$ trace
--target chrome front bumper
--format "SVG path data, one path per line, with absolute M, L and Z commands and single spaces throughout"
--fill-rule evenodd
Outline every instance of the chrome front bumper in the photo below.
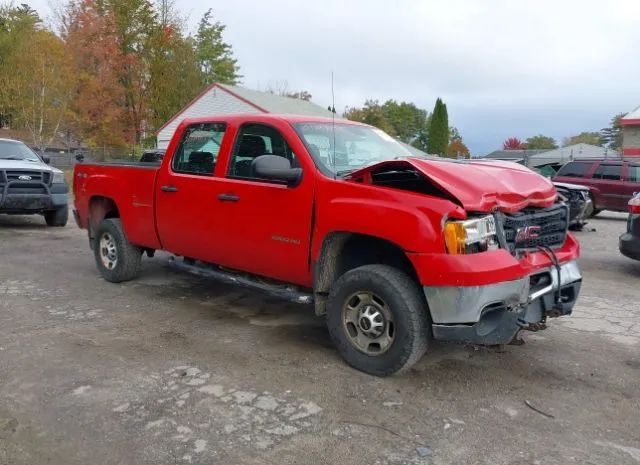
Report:
M 579 292 L 582 277 L 576 260 L 560 265 L 560 278 L 555 267 L 542 270 L 521 279 L 491 285 L 458 287 L 452 286 L 424 286 L 424 291 L 432 318 L 434 338 L 450 340 L 465 340 L 471 342 L 490 344 L 499 344 L 509 342 L 522 327 L 542 321 L 545 316 L 556 316 L 570 314 Z M 559 296 L 562 303 L 560 311 L 557 302 Z

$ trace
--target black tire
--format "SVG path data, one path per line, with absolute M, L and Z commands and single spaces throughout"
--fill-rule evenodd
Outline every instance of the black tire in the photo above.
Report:
M 102 221 L 98 227 L 93 241 L 94 255 L 97 267 L 104 279 L 110 282 L 117 283 L 130 280 L 135 278 L 140 274 L 141 268 L 142 249 L 129 243 L 124 233 L 120 218 L 109 218 Z M 116 259 L 111 261 L 106 255 L 109 250 L 112 252 L 111 257 Z M 105 247 L 106 243 L 110 246 Z
M 340 277 L 333 285 L 327 301 L 327 325 L 332 340 L 347 363 L 358 370 L 377 376 L 386 376 L 406 370 L 416 363 L 425 353 L 431 340 L 431 321 L 425 298 L 419 286 L 408 276 L 398 269 L 384 265 L 367 265 L 349 271 Z M 353 341 L 355 336 L 349 334 L 346 314 L 350 298 L 362 291 L 374 293 L 384 302 L 393 319 L 394 337 L 387 350 L 378 355 L 371 355 L 358 349 Z
M 66 226 L 68 219 L 68 206 L 66 205 L 56 210 L 49 211 L 44 214 L 44 217 L 47 225 L 51 227 L 62 227 Z

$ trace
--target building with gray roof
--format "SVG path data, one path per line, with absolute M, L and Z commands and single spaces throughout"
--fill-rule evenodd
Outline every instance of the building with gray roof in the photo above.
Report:
M 331 111 L 310 101 L 277 95 L 270 93 L 247 89 L 243 87 L 214 83 L 208 87 L 168 121 L 157 131 L 157 148 L 166 149 L 178 125 L 186 118 L 193 118 L 228 114 L 259 113 L 292 114 L 325 117 L 329 117 L 333 115 Z

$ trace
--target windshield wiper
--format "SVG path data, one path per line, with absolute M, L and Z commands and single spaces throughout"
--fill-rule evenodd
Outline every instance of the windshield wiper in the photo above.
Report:
M 0 159 L 5 160 L 23 160 L 23 158 L 19 157 L 9 156 L 11 157 L 0 157 Z

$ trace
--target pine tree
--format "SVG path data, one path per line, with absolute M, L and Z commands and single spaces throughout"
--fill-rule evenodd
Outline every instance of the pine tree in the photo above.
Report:
M 223 41 L 224 25 L 213 20 L 213 14 L 210 8 L 201 19 L 195 39 L 196 43 L 196 55 L 202 72 L 204 84 L 208 85 L 215 82 L 226 84 L 237 84 L 241 77 L 238 73 L 239 69 L 237 65 L 237 61 L 233 56 L 232 46 Z
M 447 107 L 439 97 L 436 101 L 431 119 L 429 131 L 429 137 L 427 147 L 428 154 L 446 155 L 449 142 L 449 129 Z

